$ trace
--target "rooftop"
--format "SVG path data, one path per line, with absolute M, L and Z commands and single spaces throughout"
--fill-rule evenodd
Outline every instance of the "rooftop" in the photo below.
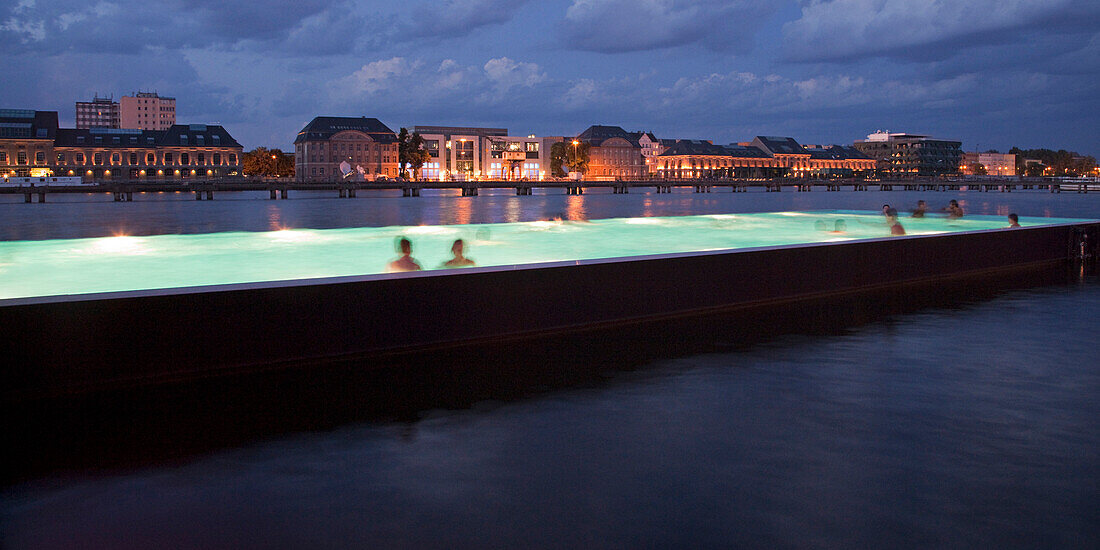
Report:
M 392 130 L 376 118 L 360 117 L 342 117 L 320 116 L 313 119 L 298 133 L 295 143 L 310 140 L 327 140 L 335 134 L 342 131 L 349 130 L 359 131 L 368 134 L 377 141 L 389 143 L 396 140 L 396 136 Z

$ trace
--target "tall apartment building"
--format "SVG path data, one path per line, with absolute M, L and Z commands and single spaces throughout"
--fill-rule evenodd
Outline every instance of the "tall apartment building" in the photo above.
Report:
M 120 128 L 120 104 L 111 98 L 100 98 L 97 94 L 92 101 L 79 101 L 75 103 L 75 124 L 77 129 L 104 128 Z
M 162 97 L 154 92 L 138 92 L 131 96 L 123 96 L 120 101 L 120 128 L 148 130 L 166 130 L 176 123 L 176 99 L 171 97 Z
M 915 176 L 932 176 L 958 173 L 961 159 L 961 141 L 934 139 L 924 135 L 880 131 L 869 135 L 866 140 L 856 140 L 853 145 L 859 151 L 877 161 L 879 174 L 898 177 Z

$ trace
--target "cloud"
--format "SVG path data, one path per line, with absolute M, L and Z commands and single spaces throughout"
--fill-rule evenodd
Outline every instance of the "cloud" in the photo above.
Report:
M 410 61 L 402 57 L 394 57 L 389 59 L 374 61 L 364 65 L 358 70 L 337 82 L 338 87 L 345 89 L 346 93 L 354 94 L 363 93 L 372 94 L 389 88 L 411 74 L 423 65 L 419 60 Z
M 493 58 L 486 62 L 483 68 L 488 78 L 499 92 L 505 92 L 514 87 L 531 87 L 547 79 L 546 74 L 542 72 L 537 64 L 533 63 L 517 62 L 507 57 Z
M 481 27 L 510 21 L 527 0 L 446 0 L 430 2 L 426 5 L 413 10 L 418 16 L 405 24 L 409 33 L 417 36 L 446 37 L 464 36 Z
M 641 51 L 699 43 L 712 50 L 741 52 L 751 50 L 752 38 L 760 23 L 774 12 L 775 4 L 768 0 L 574 0 L 566 12 L 562 28 L 564 37 L 574 49 L 606 53 Z
M 1047 34 L 1053 29 L 1078 32 L 1100 23 L 1100 3 L 1090 0 L 972 0 L 953 2 L 934 0 L 810 0 L 803 3 L 800 18 L 785 24 L 782 29 L 786 59 L 803 62 L 840 61 L 880 56 L 917 60 L 946 59 L 961 49 L 988 44 L 1004 44 L 1025 41 L 1028 34 L 1038 29 Z

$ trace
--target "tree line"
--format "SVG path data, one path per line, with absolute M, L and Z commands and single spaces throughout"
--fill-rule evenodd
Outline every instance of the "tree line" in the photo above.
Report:
M 1052 175 L 1057 176 L 1078 176 L 1085 175 L 1095 170 L 1097 166 L 1096 159 L 1091 156 L 1082 155 L 1074 151 L 1043 149 L 1023 149 L 1014 146 L 1008 153 L 1016 155 L 1017 174 L 1028 176 Z M 1041 163 L 1028 163 L 1027 160 L 1037 160 Z

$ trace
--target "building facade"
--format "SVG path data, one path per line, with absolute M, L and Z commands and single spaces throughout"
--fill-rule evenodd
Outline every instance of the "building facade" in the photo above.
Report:
M 222 126 L 195 124 L 191 125 L 174 125 L 167 130 L 108 129 L 104 128 L 82 129 L 59 129 L 54 145 L 54 176 L 82 176 L 85 181 L 114 181 L 125 180 L 148 181 L 180 181 L 240 175 L 243 147 Z
M 852 148 L 840 146 L 818 146 L 804 147 L 790 137 L 758 136 L 751 142 L 721 146 L 705 140 L 677 140 L 659 156 L 656 162 L 656 176 L 668 179 L 812 177 L 818 178 L 859 176 L 869 173 L 874 169 L 875 161 Z
M 866 140 L 856 140 L 852 146 L 869 157 L 876 160 L 876 168 L 880 175 L 892 177 L 936 176 L 958 173 L 961 160 L 961 141 L 935 139 L 922 135 L 880 131 L 869 135 Z
M 416 125 L 411 130 L 423 137 L 425 150 L 429 152 L 429 159 L 419 171 L 418 177 L 423 180 L 478 180 L 491 179 L 536 181 L 546 178 L 550 173 L 550 149 L 554 142 L 563 141 L 563 137 L 509 136 L 506 128 L 457 127 Z
M 969 175 L 975 175 L 975 171 L 976 165 L 981 165 L 985 170 L 985 175 L 996 176 L 1013 176 L 1017 175 L 1016 163 L 1016 154 L 967 152 L 962 154 L 959 170 L 962 174 Z
M 507 170 L 502 166 L 513 162 L 504 162 L 502 150 L 492 151 L 492 140 L 505 145 L 509 140 L 507 128 L 462 127 L 415 125 L 410 132 L 420 134 L 424 141 L 424 148 L 429 154 L 429 159 L 421 169 L 419 175 L 420 179 L 439 180 L 469 180 L 486 178 L 492 172 L 493 164 L 497 164 L 496 171 Z M 512 153 L 509 157 L 518 157 Z
M 648 175 L 655 175 L 657 171 L 657 157 L 671 146 L 676 140 L 658 140 L 652 132 L 641 132 L 638 140 L 641 151 L 646 167 Z
M 100 98 L 97 96 L 91 101 L 75 103 L 75 125 L 77 129 L 104 128 L 121 128 L 121 121 L 120 104 L 111 98 Z
M 53 149 L 58 126 L 57 112 L 49 111 L 2 109 L 0 113 L 0 173 L 6 176 L 37 177 L 52 175 L 51 168 L 54 156 Z
M 642 151 L 641 140 L 643 132 L 628 132 L 617 126 L 593 125 L 574 138 L 578 141 L 587 143 L 590 147 L 588 169 L 584 176 L 585 180 L 633 180 L 646 179 L 649 173 Z
M 0 173 L 19 176 L 78 176 L 86 181 L 103 182 L 128 180 L 145 181 L 178 181 L 239 175 L 243 148 L 223 127 L 214 125 L 176 125 L 161 131 L 108 128 L 70 129 L 58 128 L 57 113 L 50 111 L 24 111 L 2 110 L 0 116 L 0 166 Z
M 358 117 L 316 117 L 299 132 L 295 140 L 295 180 L 302 182 L 350 179 L 372 181 L 381 177 L 394 178 L 398 177 L 398 145 L 396 133 L 376 118 Z M 346 173 L 340 167 L 346 162 L 350 171 Z
M 119 119 L 121 128 L 149 130 L 167 130 L 176 123 L 176 99 L 171 97 L 161 97 L 157 93 L 139 92 L 131 96 L 123 96 L 119 103 Z

